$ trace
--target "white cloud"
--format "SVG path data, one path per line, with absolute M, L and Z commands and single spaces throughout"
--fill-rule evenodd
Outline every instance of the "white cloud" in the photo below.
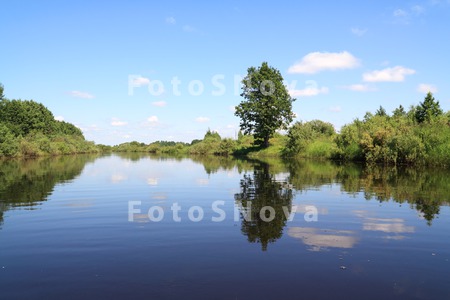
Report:
M 138 77 L 130 77 L 130 82 L 133 86 L 137 86 L 148 85 L 150 84 L 150 79 L 140 76 L 136 76 Z
M 343 86 L 343 88 L 348 90 L 362 92 L 373 91 L 376 89 L 366 84 L 351 84 L 353 85 Z
M 176 23 L 176 19 L 173 17 L 167 17 L 166 19 L 166 23 L 168 24 L 175 25 Z
M 127 180 L 127 177 L 125 175 L 116 173 L 117 174 L 112 174 L 111 177 L 111 182 L 114 183 L 118 183 L 122 181 Z
M 388 219 L 376 219 L 375 222 L 368 222 L 363 223 L 363 230 L 368 231 L 379 231 L 387 233 L 414 233 L 416 229 L 412 226 L 407 226 L 401 222 L 395 222 L 390 223 Z M 382 223 L 387 221 L 384 220 L 388 220 L 387 223 Z
M 157 186 L 158 184 L 158 178 L 154 178 L 152 177 L 147 179 L 147 184 L 153 186 Z
M 330 109 L 329 110 L 333 112 L 341 112 L 342 110 L 340 106 L 332 106 L 328 108 Z
M 351 28 L 351 30 L 352 34 L 357 35 L 355 36 L 362 37 L 364 35 L 365 35 L 368 30 L 366 29 L 359 28 L 355 27 L 356 28 Z
M 434 93 L 438 92 L 438 90 L 436 86 L 431 84 L 419 84 L 417 88 L 417 91 L 421 93 L 427 93 L 429 92 Z
M 289 93 L 292 97 L 301 97 L 316 96 L 320 94 L 325 94 L 329 92 L 329 89 L 326 87 L 317 88 L 315 87 L 306 87 L 308 88 L 297 90 L 290 90 Z
M 425 12 L 425 8 L 419 5 L 415 5 L 411 7 L 411 11 L 418 15 L 420 15 L 424 13 Z
M 416 70 L 406 68 L 401 66 L 395 66 L 395 67 L 383 69 L 384 70 L 377 70 L 369 72 L 363 74 L 363 81 L 368 82 L 400 82 L 404 81 L 406 75 L 411 75 L 416 73 Z
M 157 116 L 150 116 L 147 120 L 148 122 L 154 124 L 159 122 L 159 120 Z
M 198 178 L 195 180 L 198 185 L 205 186 L 209 184 L 209 179 L 203 178 Z
M 70 91 L 69 94 L 74 97 L 87 99 L 91 99 L 95 97 L 91 94 L 86 92 L 79 91 L 73 90 L 75 91 Z
M 64 117 L 60 116 L 56 116 L 54 119 L 58 121 L 64 121 Z
M 196 30 L 195 28 L 189 25 L 184 25 L 182 29 L 184 30 L 182 31 L 189 32 L 195 32 Z
M 207 117 L 197 117 L 195 120 L 196 122 L 201 123 L 205 123 L 210 121 L 211 120 Z
M 408 14 L 405 10 L 399 9 L 398 9 L 394 11 L 393 14 L 394 17 L 401 17 L 401 18 L 409 16 L 408 15 Z
M 229 106 L 229 110 L 234 113 L 236 110 L 236 106 L 232 105 L 233 106 Z
M 155 101 L 157 102 L 152 102 L 152 104 L 153 106 L 162 107 L 166 106 L 168 104 L 164 101 Z
M 163 126 L 160 122 L 158 117 L 155 115 L 151 115 L 153 116 L 148 117 L 145 121 L 141 122 L 139 126 L 141 128 L 151 128 L 153 129 L 160 128 Z
M 303 57 L 301 61 L 293 65 L 288 69 L 288 73 L 298 73 L 311 74 L 319 72 L 325 70 L 330 70 L 349 69 L 357 67 L 360 65 L 359 60 L 350 53 L 346 51 L 338 53 L 322 52 L 314 52 L 310 53 Z
M 83 131 L 83 133 L 90 132 L 95 132 L 103 130 L 95 124 L 94 124 L 87 126 L 85 126 L 74 124 L 76 127 Z
M 111 122 L 110 125 L 113 126 L 118 126 L 118 127 L 127 125 L 128 123 L 124 121 L 120 121 L 120 120 L 114 118 Z
M 329 248 L 341 248 L 348 249 L 353 248 L 358 241 L 358 239 L 356 236 L 356 232 L 352 231 L 341 230 L 327 229 L 322 229 L 303 227 L 292 227 L 288 229 L 287 233 L 290 237 L 302 240 L 303 243 L 311 247 L 309 250 L 314 251 L 320 251 Z

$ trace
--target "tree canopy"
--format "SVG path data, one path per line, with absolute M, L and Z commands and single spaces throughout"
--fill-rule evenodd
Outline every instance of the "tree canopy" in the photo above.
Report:
M 84 138 L 81 130 L 72 124 L 67 122 L 55 120 L 53 113 L 43 105 L 32 100 L 10 100 L 3 98 L 5 99 L 0 100 L 0 122 L 4 124 L 16 136 L 25 136 L 33 132 L 39 132 L 48 135 L 52 135 L 59 134 L 82 137 Z
M 4 97 L 4 88 L 2 84 L 0 82 L 0 99 L 1 101 Z
M 263 62 L 261 66 L 257 68 L 253 67 L 248 68 L 248 73 L 242 82 L 243 83 L 241 97 L 245 98 L 236 108 L 235 115 L 241 119 L 240 128 L 247 134 L 254 134 L 256 142 L 266 147 L 269 145 L 269 140 L 278 129 L 286 129 L 293 119 L 292 102 L 296 100 L 290 96 L 287 89 L 283 83 L 283 78 L 278 70 L 269 66 L 267 62 Z
M 431 92 L 428 92 L 427 96 L 425 97 L 424 101 L 419 104 L 416 109 L 415 116 L 418 123 L 422 123 L 426 121 L 430 122 L 433 118 L 443 114 L 443 112 L 441 108 L 440 109 L 439 101 L 436 101 Z

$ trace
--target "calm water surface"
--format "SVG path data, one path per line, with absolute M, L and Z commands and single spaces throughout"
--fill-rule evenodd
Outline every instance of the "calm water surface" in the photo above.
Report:
M 213 157 L 183 159 L 142 156 L 114 156 L 105 157 L 73 156 L 17 161 L 0 161 L 0 299 L 242 299 L 450 299 L 450 173 L 446 171 L 335 165 L 329 162 L 281 161 L 247 161 Z M 269 223 L 263 218 L 273 218 Z

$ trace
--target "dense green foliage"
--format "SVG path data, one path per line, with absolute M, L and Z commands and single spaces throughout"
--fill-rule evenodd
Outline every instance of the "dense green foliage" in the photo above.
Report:
M 0 82 L 0 100 L 3 100 L 4 96 L 4 88 L 2 84 Z
M 381 105 L 375 114 L 367 112 L 362 121 L 358 119 L 342 127 L 339 134 L 335 133 L 333 126 L 328 123 L 317 120 L 306 122 L 298 122 L 288 129 L 286 146 L 283 151 L 284 156 L 293 156 L 336 159 L 350 161 L 359 161 L 369 163 L 431 165 L 450 166 L 450 112 L 444 114 L 432 94 L 428 93 L 424 100 L 417 106 L 413 106 L 407 111 L 401 105 L 393 111 L 391 116 Z
M 296 122 L 289 130 L 287 136 L 287 143 L 284 151 L 284 155 L 292 155 L 301 154 L 306 157 L 325 158 L 331 158 L 336 148 L 334 143 L 334 139 L 336 134 L 335 130 L 332 124 L 318 120 L 314 120 L 309 122 Z
M 450 124 L 449 113 L 444 115 L 438 104 L 429 92 L 423 102 L 416 107 L 412 107 L 406 112 L 402 106 L 396 109 L 391 116 L 386 113 L 373 115 L 368 112 L 363 120 L 357 120 L 343 127 L 340 133 L 336 138 L 337 151 L 334 157 L 345 160 L 357 160 L 372 163 L 397 164 L 407 164 L 450 165 Z
M 0 87 L 0 156 L 12 157 L 29 156 L 54 155 L 80 153 L 98 152 L 99 150 L 93 142 L 85 141 L 84 137 L 80 129 L 70 123 L 55 120 L 53 114 L 43 105 L 31 100 L 10 100 L 5 98 L 3 94 L 3 86 Z
M 235 115 L 241 119 L 240 128 L 247 134 L 253 134 L 257 143 L 267 147 L 269 144 L 269 140 L 278 129 L 287 129 L 287 126 L 293 121 L 292 102 L 296 100 L 291 97 L 283 83 L 283 78 L 278 70 L 268 65 L 267 62 L 263 62 L 259 68 L 249 67 L 247 76 L 242 80 L 242 91 L 241 95 L 244 99 L 236 108 Z
M 415 113 L 415 117 L 417 122 L 420 123 L 429 122 L 433 121 L 433 119 L 443 114 L 443 112 L 439 105 L 439 102 L 434 99 L 433 95 L 429 92 L 426 97 L 424 101 L 416 108 Z
M 231 155 L 238 145 L 240 145 L 240 140 L 236 141 L 230 138 L 222 138 L 218 133 L 210 130 L 208 130 L 202 140 L 195 140 L 190 143 L 167 141 L 157 141 L 149 144 L 141 143 L 135 141 L 127 143 L 123 143 L 112 148 L 113 152 L 146 152 L 156 154 L 189 155 L 187 154 L 196 155 Z

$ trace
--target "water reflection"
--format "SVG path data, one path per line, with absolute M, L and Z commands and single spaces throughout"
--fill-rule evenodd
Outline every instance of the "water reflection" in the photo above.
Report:
M 401 218 L 385 218 L 371 217 L 369 211 L 361 210 L 363 211 L 353 211 L 354 214 L 361 219 L 363 231 L 372 231 L 385 233 L 389 234 L 383 237 L 386 239 L 401 240 L 405 238 L 407 233 L 415 233 L 415 226 L 405 225 L 405 220 Z
M 441 206 L 449 204 L 450 194 L 450 174 L 449 170 L 371 166 L 365 167 L 355 164 L 339 164 L 328 161 L 293 160 L 283 161 L 273 158 L 260 161 L 211 156 L 174 157 L 167 156 L 144 155 L 137 153 L 122 153 L 118 155 L 130 165 L 125 170 L 111 172 L 109 180 L 114 184 L 125 184 L 129 181 L 130 171 L 141 159 L 177 163 L 188 160 L 203 166 L 204 173 L 197 172 L 193 188 L 207 188 L 210 183 L 210 177 L 222 171 L 233 176 L 241 176 L 238 188 L 240 192 L 234 195 L 235 201 L 245 207 L 250 201 L 254 208 L 251 221 L 243 220 L 242 231 L 251 242 L 259 242 L 265 250 L 268 244 L 280 238 L 287 221 L 281 207 L 286 206 L 291 212 L 292 206 L 293 194 L 314 190 L 320 190 L 325 187 L 338 186 L 341 193 L 347 193 L 353 196 L 381 202 L 390 201 L 408 205 L 417 210 L 422 218 L 430 225 L 439 214 Z M 85 164 L 96 159 L 91 156 L 63 156 L 58 157 L 23 160 L 0 160 L 0 223 L 3 219 L 3 212 L 13 207 L 25 206 L 32 209 L 39 201 L 44 201 L 52 191 L 55 184 L 73 179 L 80 174 Z M 361 217 L 365 230 L 391 233 L 397 239 L 401 234 L 415 232 L 401 220 Z M 269 224 L 260 220 L 259 209 L 273 203 L 277 218 Z M 146 177 L 146 185 L 157 188 L 161 182 L 156 173 Z
M 311 246 L 310 251 L 319 251 L 328 248 L 342 248 L 346 249 L 353 248 L 356 243 L 357 243 L 358 239 L 355 231 L 345 230 L 321 229 L 316 228 L 300 227 L 292 227 L 288 229 L 288 235 L 291 237 L 302 240 L 303 243 L 309 246 Z
M 4 212 L 12 208 L 21 207 L 32 209 L 42 201 L 45 201 L 52 192 L 55 185 L 59 183 L 69 182 L 75 178 L 80 174 L 87 163 L 95 160 L 96 156 L 84 155 L 78 156 L 66 156 L 50 157 L 20 160 L 0 160 L 0 225 L 3 224 L 3 216 Z
M 355 164 L 338 164 L 327 161 L 306 161 L 292 160 L 287 163 L 290 175 L 289 181 L 297 191 L 316 189 L 333 184 L 340 184 L 341 191 L 354 195 L 362 193 L 365 199 L 383 202 L 392 200 L 398 203 L 408 203 L 419 212 L 430 226 L 439 213 L 441 205 L 449 205 L 450 195 L 450 171 L 443 169 L 433 170 L 417 168 L 397 167 L 389 167 L 376 165 L 363 167 Z
M 247 211 L 241 210 L 241 230 L 243 234 L 247 236 L 248 241 L 252 243 L 260 243 L 263 251 L 267 250 L 268 244 L 274 242 L 282 236 L 283 229 L 286 225 L 287 217 L 290 213 L 292 208 L 293 191 L 289 186 L 286 181 L 277 180 L 276 176 L 269 171 L 269 165 L 266 163 L 255 164 L 253 173 L 244 174 L 240 182 L 240 192 L 234 195 L 235 200 L 240 207 L 247 208 L 251 208 Z M 267 206 L 274 208 L 274 219 L 268 222 L 261 218 L 261 210 Z M 270 217 L 270 212 L 263 210 L 263 216 Z

